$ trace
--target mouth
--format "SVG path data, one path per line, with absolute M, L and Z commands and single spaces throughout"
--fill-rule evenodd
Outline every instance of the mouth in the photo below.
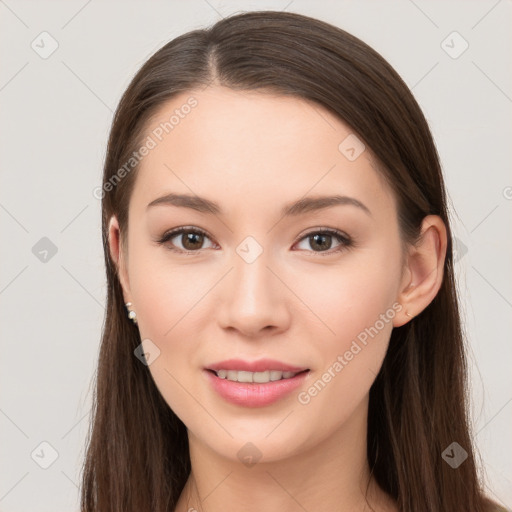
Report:
M 219 369 L 217 370 L 209 369 L 207 370 L 221 379 L 225 379 L 233 382 L 263 384 L 283 380 L 291 379 L 300 374 L 311 371 L 308 369 L 296 372 L 291 371 L 271 370 L 267 370 L 258 372 L 254 372 L 242 370 L 237 370 Z
M 248 361 L 240 359 L 232 359 L 221 361 L 209 365 L 204 369 L 215 374 L 218 378 L 228 380 L 234 382 L 263 384 L 292 378 L 301 373 L 309 371 L 309 368 L 293 365 L 269 358 L 252 361 Z
M 244 370 L 228 370 L 221 368 L 217 370 L 205 369 L 204 373 L 211 388 L 224 400 L 237 406 L 246 407 L 263 407 L 276 403 L 304 386 L 310 372 L 309 368 L 298 372 L 293 371 L 269 370 L 258 372 L 252 372 Z

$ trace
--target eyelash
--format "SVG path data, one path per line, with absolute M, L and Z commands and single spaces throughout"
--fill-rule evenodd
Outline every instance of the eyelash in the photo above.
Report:
M 332 236 L 338 240 L 340 244 L 336 249 L 329 249 L 325 251 L 307 251 L 320 256 L 327 256 L 347 250 L 355 245 L 353 240 L 343 232 L 329 228 L 320 228 L 302 236 L 296 243 L 300 242 L 305 239 L 317 234 L 328 235 Z M 203 235 L 211 240 L 211 237 L 203 230 L 199 228 L 194 228 L 185 226 L 166 232 L 157 242 L 158 244 L 163 245 L 176 236 L 185 233 L 191 233 Z M 177 253 L 194 255 L 202 251 L 201 249 L 195 251 L 191 251 L 168 246 L 167 247 L 168 249 Z

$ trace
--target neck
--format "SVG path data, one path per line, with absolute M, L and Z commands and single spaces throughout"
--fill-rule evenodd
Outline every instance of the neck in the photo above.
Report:
M 270 512 L 290 512 L 320 510 L 342 512 L 371 510 L 370 506 L 377 512 L 397 510 L 391 500 L 371 477 L 367 459 L 366 435 L 367 429 L 367 402 L 363 402 L 346 423 L 334 433 L 327 433 L 323 441 L 307 448 L 298 446 L 288 458 L 269 462 L 258 462 L 252 466 L 246 466 L 237 459 L 228 458 L 215 452 L 189 432 L 189 444 L 192 470 L 174 512 L 218 512 L 228 510 L 243 510 L 247 512 L 259 512 L 263 510 Z

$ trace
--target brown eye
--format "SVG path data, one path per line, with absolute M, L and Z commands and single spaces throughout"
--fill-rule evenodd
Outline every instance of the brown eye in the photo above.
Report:
M 203 245 L 206 240 L 210 240 L 206 233 L 196 228 L 179 228 L 165 234 L 159 242 L 161 244 L 165 244 L 172 250 L 179 252 L 198 252 L 202 249 L 204 249 Z
M 321 250 L 327 250 L 331 248 L 332 242 L 332 235 L 320 234 L 316 234 L 309 236 L 311 248 L 318 248 Z
M 311 232 L 301 239 L 299 243 L 305 240 L 311 249 L 305 249 L 318 253 L 324 253 L 331 254 L 340 251 L 349 247 L 352 245 L 352 240 L 341 232 L 330 230 L 323 230 L 321 231 Z M 338 246 L 331 250 L 334 238 L 338 242 Z
M 186 250 L 192 250 L 196 249 L 201 248 L 205 237 L 201 233 L 189 232 L 181 234 L 181 242 L 183 246 Z

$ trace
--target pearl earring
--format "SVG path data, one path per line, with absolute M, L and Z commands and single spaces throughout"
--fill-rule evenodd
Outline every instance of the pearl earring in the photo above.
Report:
M 137 321 L 136 312 L 133 310 L 128 309 L 133 305 L 131 304 L 133 303 L 129 302 L 125 304 L 125 305 L 128 310 L 128 316 L 133 322 L 133 323 L 137 324 Z

